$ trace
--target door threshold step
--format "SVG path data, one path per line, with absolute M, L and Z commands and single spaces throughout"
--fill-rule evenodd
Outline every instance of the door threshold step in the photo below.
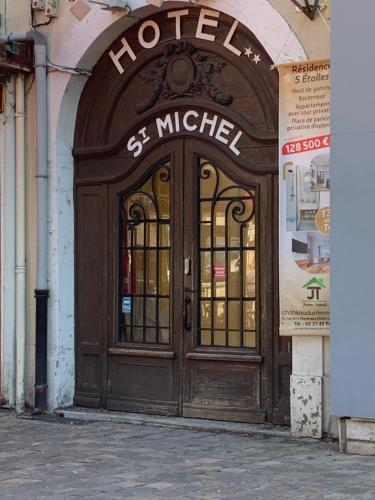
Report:
M 269 437 L 275 438 L 290 439 L 290 427 L 271 425 L 273 424 L 254 424 L 200 419 L 194 418 L 161 416 L 137 413 L 118 412 L 116 411 L 72 407 L 70 408 L 58 409 L 54 412 L 58 417 L 62 417 L 66 419 L 90 422 L 107 422 L 166 427 L 170 427 L 200 431 L 220 433 L 220 432 L 266 438 Z

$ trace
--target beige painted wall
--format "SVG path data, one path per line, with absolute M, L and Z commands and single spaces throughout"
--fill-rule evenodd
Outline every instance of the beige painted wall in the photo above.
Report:
M 13 32 L 20 31 L 24 31 L 28 29 L 30 22 L 29 0 L 0 0 L 0 6 L 1 22 L 0 31 L 1 35 L 7 34 Z
M 309 59 L 322 59 L 330 56 L 330 35 L 329 28 L 331 15 L 331 0 L 327 0 L 320 2 L 328 7 L 322 10 L 322 15 L 327 23 L 317 14 L 313 22 L 305 15 L 301 12 L 298 12 L 291 0 L 269 0 L 270 4 L 274 6 L 287 21 L 291 28 L 296 34 L 308 55 Z M 304 0 L 300 0 L 302 4 Z

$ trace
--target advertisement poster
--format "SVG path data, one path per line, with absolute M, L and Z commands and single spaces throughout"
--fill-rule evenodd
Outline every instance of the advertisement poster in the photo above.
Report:
M 280 78 L 280 245 L 280 335 L 329 335 L 330 221 L 330 61 L 324 60 L 288 64 L 279 66 Z

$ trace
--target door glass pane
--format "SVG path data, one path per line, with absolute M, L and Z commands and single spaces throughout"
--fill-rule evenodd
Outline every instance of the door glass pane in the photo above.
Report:
M 212 291 L 212 285 L 211 256 L 211 252 L 200 251 L 200 289 L 201 297 L 211 297 Z
M 170 320 L 169 316 L 170 314 L 169 302 L 169 298 L 161 298 L 158 300 L 159 306 L 159 315 L 158 322 L 160 326 L 161 327 L 165 327 L 169 328 Z
M 256 333 L 254 332 L 244 332 L 244 347 L 251 348 L 255 348 L 256 346 Z
M 118 341 L 123 342 L 130 342 L 150 344 L 168 344 L 170 340 L 170 183 L 170 163 L 168 162 L 153 169 L 145 182 L 120 198 L 120 240 L 119 317 L 119 330 Z
M 245 225 L 244 230 L 244 246 L 249 247 L 255 247 L 255 218 Z
M 226 310 L 226 306 L 224 301 L 215 301 L 214 306 L 214 324 L 215 328 L 220 329 L 224 329 L 225 327 Z
M 201 233 L 200 238 L 200 244 L 201 248 L 210 248 L 211 246 L 211 224 L 209 223 L 201 223 L 200 228 Z
M 207 160 L 202 158 L 197 173 L 199 187 L 198 234 L 200 239 L 198 247 L 200 254 L 199 298 L 200 302 L 198 345 L 215 347 L 256 348 L 256 202 L 256 190 L 238 184 L 224 174 L 222 170 Z
M 213 273 L 215 292 L 215 297 L 225 297 L 226 293 L 226 260 L 225 262 L 226 255 L 226 251 L 218 251 L 214 253 L 214 262 Z
M 199 344 L 203 346 L 210 346 L 212 343 L 211 334 L 211 330 L 203 330 L 203 328 L 200 332 L 200 339 Z
M 248 301 L 244 302 L 244 328 L 247 330 L 255 330 L 256 328 L 256 307 L 255 301 L 251 300 L 252 301 Z
M 244 297 L 256 297 L 256 267 L 255 254 L 255 250 L 247 251 L 247 250 L 243 252 L 243 265 L 244 287 Z
M 241 332 L 239 331 L 229 331 L 229 346 L 232 347 L 241 347 Z
M 241 297 L 241 275 L 240 271 L 241 265 L 241 251 L 228 251 L 228 297 Z
M 159 275 L 159 294 L 163 296 L 169 296 L 170 290 L 170 250 L 159 250 L 159 259 L 158 263 Z
M 240 328 L 241 305 L 241 301 L 234 301 L 232 300 L 228 302 L 229 313 L 228 316 L 228 326 L 230 330 L 239 330 Z
M 169 247 L 170 245 L 170 225 L 168 224 L 161 224 L 159 227 L 159 246 L 164 247 Z
M 212 345 L 218 346 L 222 346 L 222 347 L 226 346 L 226 332 L 222 330 L 216 330 L 214 333 L 214 344 Z
M 212 321 L 211 314 L 211 302 L 206 300 L 202 301 L 201 302 L 201 315 L 200 324 L 202 329 L 212 328 L 211 327 L 211 319 Z

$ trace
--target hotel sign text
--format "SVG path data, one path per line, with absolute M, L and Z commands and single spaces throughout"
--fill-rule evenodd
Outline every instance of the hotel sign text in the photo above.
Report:
M 202 8 L 197 19 L 196 31 L 194 36 L 198 39 L 215 42 L 216 36 L 212 31 L 217 29 L 219 24 L 220 12 Z M 140 46 L 145 49 L 151 49 L 159 44 L 161 37 L 161 32 L 159 24 L 153 20 L 146 20 L 139 26 L 138 33 L 138 42 Z M 137 57 L 134 46 L 129 43 L 126 37 L 121 38 L 122 47 L 116 52 L 111 49 L 109 55 L 118 71 L 121 75 L 125 72 L 124 65 L 125 57 L 129 58 L 132 62 L 136 61 Z M 183 32 L 183 18 L 189 15 L 189 9 L 170 11 L 166 12 L 167 18 L 175 21 L 175 40 L 181 40 Z M 225 39 L 222 44 L 227 49 L 237 56 L 241 56 L 242 52 L 232 44 L 233 38 L 236 32 L 239 22 L 233 19 L 233 23 L 228 31 Z
M 233 155 L 240 156 L 240 150 L 236 147 L 243 133 L 233 123 L 213 113 L 199 111 L 194 109 L 190 109 L 182 112 L 176 111 L 157 117 L 150 124 L 139 129 L 137 133 L 129 138 L 127 142 L 127 150 L 136 158 L 142 154 L 145 145 L 154 138 L 158 140 L 168 137 L 168 136 L 185 132 L 199 134 L 209 137 L 225 145 Z

